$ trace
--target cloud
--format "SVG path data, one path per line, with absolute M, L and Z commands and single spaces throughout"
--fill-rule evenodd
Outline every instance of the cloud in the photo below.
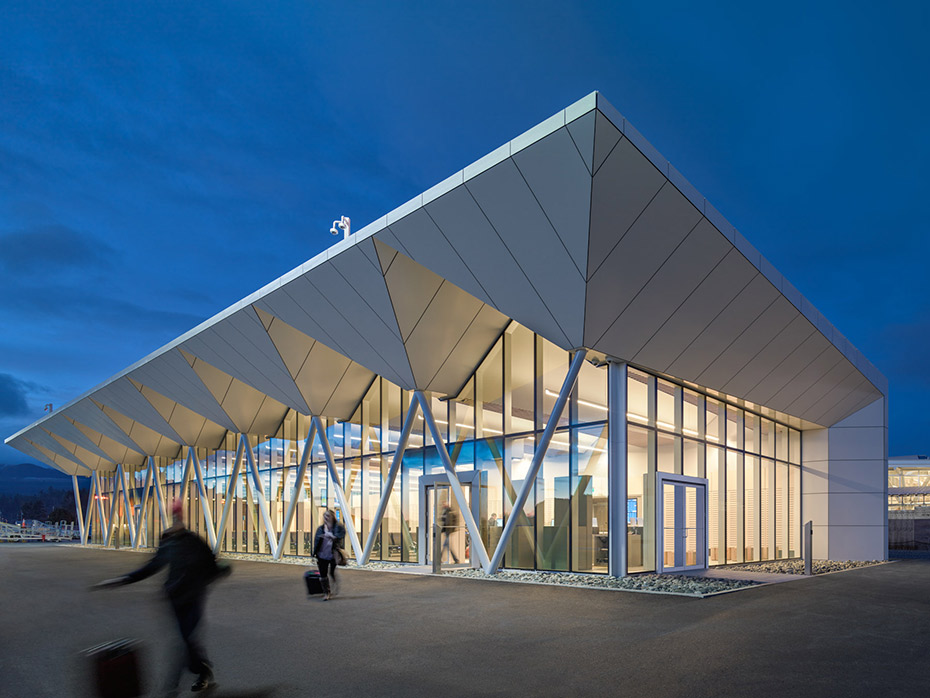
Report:
M 22 381 L 7 373 L 0 373 L 0 417 L 17 417 L 31 414 L 27 400 L 27 393 L 37 387 L 34 383 Z
M 8 274 L 23 275 L 33 275 L 43 273 L 53 273 L 76 268 L 85 273 L 89 269 L 103 269 L 112 265 L 115 255 L 112 247 L 63 225 L 45 225 L 11 232 L 0 236 L 0 268 Z

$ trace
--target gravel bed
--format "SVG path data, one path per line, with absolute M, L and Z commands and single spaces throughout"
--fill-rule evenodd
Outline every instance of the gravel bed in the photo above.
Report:
M 734 590 L 756 585 L 755 581 L 692 577 L 681 575 L 640 574 L 623 578 L 617 578 L 604 575 L 595 575 L 553 572 L 527 572 L 508 570 L 503 570 L 494 575 L 487 575 L 482 570 L 470 569 L 444 571 L 444 575 L 461 577 L 523 583 L 544 584 L 632 591 L 641 591 L 693 596 L 701 596 Z
M 743 564 L 726 566 L 726 570 L 736 570 L 797 575 L 805 575 L 804 560 L 793 559 L 787 560 Z M 847 561 L 813 560 L 812 565 L 812 572 L 816 575 L 884 564 L 884 561 Z

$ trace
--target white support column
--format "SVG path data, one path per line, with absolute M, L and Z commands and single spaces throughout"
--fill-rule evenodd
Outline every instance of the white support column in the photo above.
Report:
M 356 532 L 349 505 L 339 476 L 336 470 L 335 463 L 330 443 L 321 419 L 317 416 L 311 417 L 317 428 L 317 434 L 324 452 L 329 472 L 334 484 L 337 498 L 343 513 L 343 522 L 357 561 L 361 559 L 363 552 Z
M 194 447 L 188 447 L 188 461 L 192 465 L 196 479 L 198 490 L 200 504 L 205 527 L 209 544 L 211 548 L 216 547 L 217 537 L 214 529 L 212 517 L 206 491 L 205 482 L 201 465 Z
M 610 362 L 608 366 L 608 516 L 609 575 L 616 577 L 623 577 L 627 575 L 627 419 L 627 364 Z
M 218 554 L 221 546 L 231 509 L 235 493 L 236 485 L 240 471 L 246 445 L 241 434 L 240 434 L 232 472 L 228 477 L 223 512 L 217 527 L 216 540 L 213 549 L 214 554 Z
M 382 482 L 382 494 L 374 517 L 372 521 L 367 542 L 359 563 L 363 565 L 368 562 L 383 519 L 396 478 L 399 471 L 417 413 L 417 404 L 415 400 L 409 408 L 402 428 L 402 432 L 393 457 L 386 482 Z M 382 439 L 386 439 L 387 431 L 382 424 Z
M 84 525 L 82 532 L 81 541 L 83 545 L 87 544 L 89 540 L 91 531 L 91 525 L 95 502 L 97 495 L 95 471 L 89 476 L 91 481 L 86 509 Z
M 109 528 L 105 510 L 105 506 L 102 498 L 103 494 L 100 479 L 99 472 L 94 470 L 94 480 L 96 484 L 96 498 L 98 518 L 98 524 L 101 536 L 101 541 L 105 546 L 108 539 L 108 532 Z
M 142 544 L 142 539 L 146 537 L 145 534 L 147 527 L 143 525 L 146 516 L 151 490 L 153 471 L 153 466 L 150 458 L 147 462 L 146 473 L 139 513 L 136 522 L 136 531 L 137 529 L 136 543 L 134 547 L 139 548 Z
M 107 523 L 107 532 L 105 540 L 105 546 L 109 547 L 111 543 L 112 539 L 118 511 L 119 469 L 119 465 L 113 475 L 112 482 L 111 495 L 112 499 L 110 508 L 110 512 Z
M 85 543 L 85 527 L 83 517 L 83 512 L 78 483 L 76 474 L 72 474 L 72 480 L 75 503 L 76 516 L 79 526 L 79 534 L 81 542 Z
M 159 476 L 159 471 L 153 456 L 149 456 L 149 461 L 152 472 L 153 484 L 159 508 L 160 519 L 162 524 L 163 529 L 168 528 L 169 524 L 166 505 L 166 497 Z
M 306 440 L 305 440 L 296 476 L 294 489 L 285 516 L 274 559 L 280 559 L 283 553 L 285 543 L 296 509 L 298 498 L 302 488 L 315 434 L 317 430 L 316 421 L 311 421 L 311 425 Z
M 134 523 L 134 513 L 129 496 L 128 479 L 124 466 L 121 463 L 118 467 L 118 474 L 120 481 L 125 511 L 125 515 L 124 519 L 129 527 L 131 547 L 136 548 L 136 531 Z
M 181 501 L 186 503 L 188 494 L 192 463 L 188 452 L 188 456 L 185 460 L 185 466 L 182 475 L 180 498 Z
M 450 487 L 456 499 L 462 516 L 471 539 L 471 546 L 473 553 L 477 556 L 479 564 L 486 573 L 491 573 L 491 564 L 478 527 L 459 481 L 458 476 L 450 457 L 427 400 L 422 391 L 418 390 L 413 392 L 415 398 L 419 403 L 424 419 L 430 432 L 447 474 Z
M 270 515 L 267 501 L 264 495 L 263 487 L 251 444 L 247 435 L 243 434 L 241 438 L 246 441 L 246 445 L 245 452 L 248 468 L 252 476 L 251 481 L 247 476 L 247 481 L 251 482 L 253 498 L 255 498 L 259 509 L 272 556 L 276 556 L 276 543 L 274 530 Z
M 496 573 L 501 563 L 505 548 L 516 526 L 517 521 L 535 482 L 537 475 L 576 381 L 578 374 L 585 359 L 586 353 L 585 349 L 580 349 L 574 355 L 571 364 L 542 435 L 536 449 L 524 482 L 508 517 L 492 559 L 486 571 L 490 574 Z

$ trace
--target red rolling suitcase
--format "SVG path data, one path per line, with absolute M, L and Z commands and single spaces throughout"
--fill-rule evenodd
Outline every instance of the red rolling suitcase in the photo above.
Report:
M 324 593 L 321 577 L 318 571 L 308 570 L 304 575 L 308 595 L 316 595 Z
M 85 655 L 90 659 L 92 684 L 96 690 L 95 695 L 101 698 L 134 698 L 143 694 L 143 688 L 140 670 L 140 642 L 128 639 L 120 639 L 93 647 L 85 651 Z

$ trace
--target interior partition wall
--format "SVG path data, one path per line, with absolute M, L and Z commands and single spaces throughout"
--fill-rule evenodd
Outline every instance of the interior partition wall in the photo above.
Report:
M 710 565 L 792 557 L 800 554 L 800 433 L 771 417 L 624 364 L 625 390 L 612 389 L 615 401 L 621 398 L 625 457 L 626 490 L 611 517 L 609 486 L 608 368 L 585 361 L 522 511 L 511 511 L 568 370 L 571 354 L 513 322 L 454 397 L 426 396 L 456 471 L 477 471 L 481 501 L 478 529 L 486 550 L 493 551 L 510 516 L 519 517 L 504 553 L 503 566 L 517 569 L 608 573 L 611 555 L 611 532 L 624 538 L 627 569 L 631 572 L 656 570 L 656 472 L 707 479 L 707 558 Z M 303 480 L 295 481 L 311 418 L 290 412 L 277 434 L 252 438 L 254 458 L 275 541 L 279 540 L 289 503 L 295 498 L 295 512 L 282 545 L 283 556 L 311 556 L 313 532 L 328 508 L 340 518 L 351 516 L 361 541 L 366 541 L 413 394 L 382 378 L 375 378 L 349 420 L 322 419 L 349 510 L 340 507 L 319 439 L 314 440 Z M 245 464 L 231 483 L 239 436 L 230 432 L 214 449 L 196 449 L 206 495 L 202 503 L 193 468 L 188 469 L 186 446 L 172 459 L 155 459 L 168 510 L 186 489 L 184 509 L 188 525 L 206 538 L 208 525 L 219 522 L 228 496 L 232 498 L 231 514 L 218 545 L 221 551 L 267 555 L 272 554 L 260 502 Z M 414 563 L 420 558 L 420 478 L 443 474 L 444 468 L 421 414 L 415 420 L 399 474 L 374 540 L 371 560 Z M 154 502 L 150 496 L 140 540 L 154 546 L 162 529 Z M 141 502 L 146 468 L 129 469 L 132 503 Z M 129 546 L 124 512 L 117 506 L 118 541 Z M 112 494 L 112 478 L 104 478 L 103 497 Z

